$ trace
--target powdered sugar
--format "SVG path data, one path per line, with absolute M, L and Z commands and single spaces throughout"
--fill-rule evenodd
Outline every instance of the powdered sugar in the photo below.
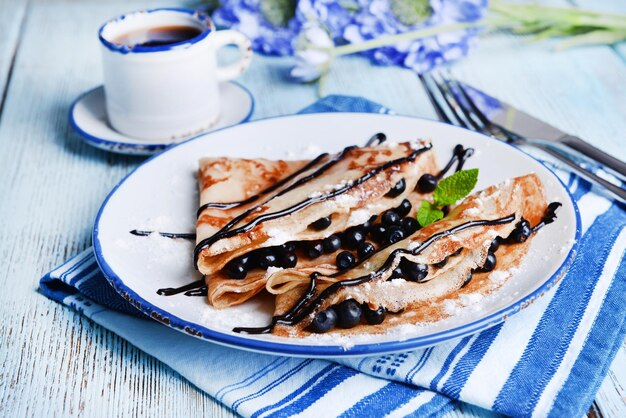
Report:
M 265 243 L 266 246 L 279 245 L 291 241 L 295 239 L 294 235 L 283 228 L 274 227 L 274 228 L 267 228 L 267 234 L 269 238 Z
M 359 200 L 357 197 L 347 194 L 343 194 L 334 198 L 334 200 L 329 202 L 328 203 L 332 205 L 333 203 L 338 206 L 348 207 L 352 207 L 356 205 L 357 204 Z
M 344 180 L 346 179 L 342 180 L 338 183 L 333 185 L 328 185 L 324 186 L 324 190 L 331 191 L 336 191 L 353 185 L 355 181 L 351 180 Z
M 477 207 L 471 207 L 469 208 L 468 208 L 463 211 L 463 215 L 470 216 L 478 216 L 481 212 L 479 208 Z
M 354 211 L 350 214 L 348 221 L 349 226 L 350 225 L 357 225 L 362 224 L 368 221 L 371 216 L 371 212 L 367 209 L 359 209 Z
M 507 279 L 518 272 L 520 270 L 517 268 L 512 268 L 508 270 L 496 270 L 490 273 L 488 277 L 490 281 L 491 281 L 496 284 L 499 285 L 503 284 Z

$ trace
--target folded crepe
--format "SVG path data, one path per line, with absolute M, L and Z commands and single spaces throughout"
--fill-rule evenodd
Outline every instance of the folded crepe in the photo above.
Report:
M 547 207 L 542 184 L 536 174 L 529 174 L 490 187 L 469 197 L 450 211 L 447 217 L 422 229 L 405 239 L 382 249 L 350 269 L 332 274 L 309 274 L 309 270 L 300 271 L 296 268 L 272 273 L 267 285 L 277 296 L 272 333 L 279 335 L 296 337 L 308 334 L 307 328 L 320 312 L 351 299 L 373 310 L 380 309 L 399 313 L 390 320 L 376 325 L 368 325 L 363 317 L 357 326 L 348 329 L 335 328 L 332 332 L 347 334 L 384 332 L 392 325 L 439 319 L 445 315 L 441 308 L 443 302 L 469 283 L 477 282 L 473 291 L 485 290 L 487 273 L 479 273 L 485 263 L 494 239 L 503 244 L 497 249 L 498 258 L 497 271 L 508 272 L 519 263 L 527 250 L 529 240 L 521 243 L 504 240 L 525 225 L 536 225 L 541 222 Z M 428 268 L 428 274 L 416 281 L 404 279 L 397 272 L 418 264 Z M 548 224 L 553 219 L 542 220 Z
M 349 147 L 336 155 L 323 154 L 311 161 L 279 161 L 218 158 L 201 159 L 198 178 L 200 187 L 200 207 L 196 230 L 197 238 L 195 260 L 198 270 L 205 275 L 209 303 L 218 309 L 242 303 L 262 290 L 269 276 L 278 268 L 251 268 L 243 278 L 233 278 L 224 272 L 226 266 L 251 254 L 283 245 L 319 240 L 365 222 L 373 216 L 400 205 L 406 198 L 416 206 L 425 196 L 414 190 L 421 174 L 438 172 L 435 154 L 427 142 L 414 142 L 361 148 Z M 335 263 L 336 251 L 313 258 L 298 256 L 295 266 L 300 273 L 314 270 L 330 274 L 337 270 Z M 322 228 L 312 227 L 313 223 L 323 218 L 329 218 L 331 224 Z
M 291 161 L 259 159 L 238 159 L 221 157 L 200 159 L 198 175 L 200 203 L 201 204 L 196 225 L 196 234 L 199 241 L 216 233 L 234 218 L 247 210 L 255 204 L 255 196 L 263 197 L 265 191 L 288 180 L 292 176 L 310 165 L 312 161 Z M 262 271 L 255 272 L 242 280 L 233 280 L 219 272 L 204 274 L 208 289 L 208 298 L 210 303 L 221 308 L 244 302 L 264 288 L 264 283 L 257 280 L 266 274 Z M 232 205 L 211 205 L 214 201 Z

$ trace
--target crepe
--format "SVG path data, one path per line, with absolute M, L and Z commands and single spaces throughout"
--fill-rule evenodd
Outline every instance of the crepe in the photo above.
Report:
M 251 198 L 292 175 L 306 166 L 311 161 L 291 161 L 259 159 L 238 159 L 221 157 L 223 158 L 202 158 L 199 163 L 198 179 L 201 206 L 216 201 L 223 203 L 241 202 Z M 265 282 L 258 282 L 266 273 L 261 271 L 250 274 L 243 280 L 232 280 L 222 273 L 218 271 L 213 273 L 206 274 L 205 279 L 207 285 L 209 303 L 220 308 L 242 303 L 263 289 Z M 229 209 L 207 208 L 201 210 L 196 224 L 196 235 L 201 239 L 213 235 L 235 217 L 252 206 L 254 202 L 235 206 Z
M 426 142 L 416 142 L 361 148 L 349 147 L 337 155 L 324 154 L 311 161 L 279 161 L 218 158 L 201 160 L 198 178 L 200 186 L 200 211 L 196 229 L 197 233 L 196 264 L 199 271 L 204 274 L 208 289 L 208 302 L 219 309 L 242 303 L 263 289 L 267 279 L 276 269 L 252 269 L 240 280 L 230 278 L 222 271 L 228 262 L 262 248 L 272 248 L 289 242 L 315 241 L 364 222 L 387 209 L 395 207 L 408 198 L 414 205 L 424 198 L 414 189 L 420 176 L 425 173 L 436 173 L 438 169 L 434 152 Z M 330 274 L 337 269 L 334 263 L 335 254 L 330 253 L 314 259 L 299 256 L 296 267 L 300 273 L 315 270 Z M 322 217 L 331 217 L 332 224 L 323 230 L 315 230 L 309 226 Z M 391 197 L 387 194 L 402 179 L 405 183 L 404 191 Z M 228 206 L 232 202 L 241 202 L 247 199 L 247 203 Z
M 381 307 L 391 312 L 400 312 L 393 324 L 414 323 L 422 318 L 417 314 L 435 301 L 439 304 L 467 284 L 471 274 L 485 263 L 490 246 L 496 237 L 507 238 L 525 218 L 532 226 L 540 222 L 547 206 L 541 182 L 534 173 L 525 176 L 512 179 L 474 194 L 452 209 L 447 217 L 422 229 L 405 239 L 383 249 L 354 268 L 331 275 L 318 275 L 314 278 L 315 286 L 313 291 L 311 278 L 295 269 L 285 272 L 275 272 L 269 279 L 268 286 L 277 291 L 275 318 L 286 317 L 287 321 L 277 321 L 272 333 L 288 336 L 301 336 L 307 334 L 307 327 L 318 313 L 343 301 L 352 299 L 373 309 Z M 393 271 L 404 259 L 429 266 L 428 276 L 420 282 L 410 281 L 392 277 Z M 528 247 L 527 243 L 506 245 L 506 256 L 498 260 L 498 269 L 506 270 L 523 257 Z M 379 325 L 365 325 L 363 319 L 362 324 L 350 329 L 337 329 L 330 331 L 346 334 L 374 332 L 383 332 L 392 324 L 384 322 Z M 301 310 L 292 309 L 306 292 L 308 297 Z M 432 266 L 446 259 L 448 260 L 443 267 Z

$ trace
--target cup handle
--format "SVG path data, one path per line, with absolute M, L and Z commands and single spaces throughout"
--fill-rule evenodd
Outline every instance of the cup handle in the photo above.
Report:
M 216 50 L 228 45 L 234 45 L 238 47 L 241 55 L 237 61 L 229 65 L 217 68 L 216 74 L 219 81 L 225 81 L 233 79 L 242 74 L 249 67 L 252 57 L 252 49 L 250 40 L 243 34 L 234 30 L 219 30 L 211 34 L 213 44 Z

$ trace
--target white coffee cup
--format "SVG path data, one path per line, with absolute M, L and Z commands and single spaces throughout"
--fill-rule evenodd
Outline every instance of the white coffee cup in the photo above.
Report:
M 178 8 L 161 8 L 130 13 L 108 21 L 99 29 L 99 36 L 102 46 L 104 85 L 108 118 L 112 127 L 121 133 L 138 139 L 155 140 L 177 140 L 197 134 L 210 128 L 219 119 L 220 109 L 219 82 L 232 79 L 243 73 L 250 64 L 252 53 L 250 41 L 241 33 L 231 30 L 216 31 L 212 22 L 206 14 L 194 10 Z M 155 28 L 167 28 L 177 26 L 191 27 L 198 29 L 198 35 L 180 42 L 154 46 L 139 44 L 132 46 L 119 43 L 119 39 L 133 33 Z M 218 49 L 227 45 L 236 45 L 240 51 L 240 57 L 236 62 L 224 67 L 218 66 L 216 55 Z

